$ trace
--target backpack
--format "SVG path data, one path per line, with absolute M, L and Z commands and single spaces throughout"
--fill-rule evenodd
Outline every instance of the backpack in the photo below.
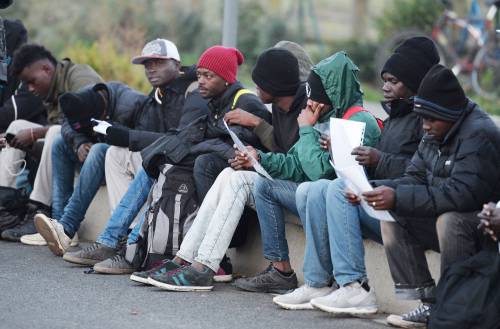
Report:
M 497 252 L 481 251 L 481 252 L 463 261 L 455 263 L 448 267 L 443 274 L 436 289 L 436 303 L 431 310 L 428 327 L 430 329 L 487 329 L 500 328 L 500 256 Z
M 147 268 L 153 263 L 159 260 L 173 257 L 178 251 L 184 237 L 196 217 L 199 206 L 196 194 L 194 179 L 192 173 L 192 168 L 166 164 L 160 167 L 160 173 L 157 180 L 150 190 L 147 203 L 148 205 L 137 243 L 127 246 L 125 259 L 138 268 Z
M 24 190 L 20 190 L 13 188 L 0 186 L 0 233 L 6 230 L 14 227 L 20 223 L 24 218 L 27 211 L 27 204 L 29 199 L 27 195 Z
M 352 106 L 354 107 L 350 107 L 344 114 L 342 118 L 343 119 L 348 120 L 354 115 L 360 112 L 367 112 L 371 114 L 375 119 L 381 131 L 384 127 L 383 119 L 382 121 L 380 118 L 374 116 L 373 114 L 362 107 L 360 106 Z

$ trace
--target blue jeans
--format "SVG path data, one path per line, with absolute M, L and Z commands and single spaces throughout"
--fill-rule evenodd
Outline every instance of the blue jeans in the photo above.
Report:
M 303 269 L 305 284 L 314 287 L 323 287 L 328 285 L 334 276 L 338 284 L 342 286 L 357 280 L 363 280 L 367 278 L 364 259 L 364 252 L 363 237 L 369 238 L 377 242 L 382 243 L 380 227 L 380 222 L 376 219 L 368 216 L 361 206 L 352 206 L 344 196 L 345 186 L 344 180 L 338 179 L 333 181 L 325 180 L 304 183 L 299 186 L 296 195 L 297 209 L 304 227 L 306 238 L 306 242 Z
M 116 248 L 120 239 L 127 234 L 128 228 L 146 201 L 150 190 L 154 180 L 148 176 L 144 170 L 140 169 L 135 176 L 128 189 L 113 212 L 104 231 L 100 235 L 97 240 L 97 242 L 112 248 Z M 140 228 L 144 219 L 144 213 L 140 216 L 140 220 L 134 228 L 132 232 L 129 236 L 129 241 L 136 242 Z
M 77 156 L 70 145 L 63 140 L 62 135 L 55 138 L 52 150 L 53 178 L 53 215 L 63 226 L 66 232 L 72 236 L 77 232 L 89 206 L 104 179 L 104 169 L 105 155 L 109 145 L 102 143 L 93 144 L 81 168 L 80 173 L 76 185 L 73 190 L 74 175 L 75 169 L 79 162 Z
M 295 200 L 295 192 L 299 184 L 291 181 L 277 180 L 272 181 L 263 177 L 259 176 L 255 182 L 254 190 L 254 194 L 256 209 L 260 225 L 264 256 L 267 259 L 271 261 L 289 261 L 289 255 L 288 247 L 285 235 L 285 220 L 284 207 L 293 214 L 298 215 Z

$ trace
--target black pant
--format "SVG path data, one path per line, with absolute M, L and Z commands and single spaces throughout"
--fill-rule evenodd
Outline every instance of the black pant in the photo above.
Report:
M 479 219 L 476 212 L 465 213 L 449 212 L 441 215 L 436 219 L 401 218 L 396 222 L 382 222 L 381 229 L 385 248 L 392 277 L 395 283 L 396 295 L 403 299 L 417 299 L 430 300 L 434 299 L 435 283 L 429 271 L 427 261 L 425 257 L 425 250 L 441 251 L 441 273 L 450 265 L 455 262 L 464 259 L 473 255 L 483 248 L 494 248 L 494 244 L 477 229 Z
M 224 159 L 218 155 L 213 153 L 200 155 L 196 158 L 193 170 L 193 177 L 194 177 L 199 204 L 201 204 L 204 198 L 213 184 L 215 180 L 221 171 L 225 168 L 229 166 L 228 162 Z

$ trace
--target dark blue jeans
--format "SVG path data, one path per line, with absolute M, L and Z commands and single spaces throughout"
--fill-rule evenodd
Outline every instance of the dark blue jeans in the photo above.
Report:
M 104 169 L 105 155 L 109 145 L 102 143 L 97 143 L 92 146 L 86 159 L 81 167 L 80 175 L 75 186 L 74 185 L 75 170 L 79 164 L 77 156 L 70 145 L 65 142 L 61 135 L 55 138 L 52 150 L 53 176 L 53 198 L 52 211 L 53 217 L 61 223 L 67 233 L 72 235 L 77 232 L 89 206 L 104 178 Z
M 96 241 L 100 243 L 112 248 L 116 248 L 120 239 L 127 234 L 128 228 L 146 201 L 150 190 L 154 180 L 147 175 L 145 171 L 142 169 L 138 171 L 126 192 L 113 212 L 104 231 L 100 235 Z M 129 236 L 129 244 L 137 241 L 138 233 L 144 219 L 144 213 L 142 213 L 140 219 Z
M 295 199 L 295 193 L 299 184 L 291 181 L 277 180 L 272 181 L 263 177 L 259 176 L 255 182 L 254 191 L 254 195 L 256 208 L 260 225 L 264 256 L 267 259 L 271 261 L 285 261 L 289 260 L 289 252 L 285 234 L 285 218 L 284 209 L 289 210 L 292 214 L 298 215 Z

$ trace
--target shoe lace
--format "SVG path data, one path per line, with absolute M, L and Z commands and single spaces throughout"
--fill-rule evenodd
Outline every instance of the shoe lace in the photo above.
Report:
M 124 255 L 123 255 L 119 253 L 111 257 L 111 260 L 113 263 L 118 262 L 126 261 Z
M 91 252 L 98 249 L 100 245 L 99 243 L 95 242 L 89 246 L 86 249 L 85 247 L 85 252 Z
M 429 312 L 430 308 L 430 305 L 425 303 L 422 303 L 415 309 L 404 315 L 404 318 L 409 318 L 409 319 L 423 316 L 424 315 Z

